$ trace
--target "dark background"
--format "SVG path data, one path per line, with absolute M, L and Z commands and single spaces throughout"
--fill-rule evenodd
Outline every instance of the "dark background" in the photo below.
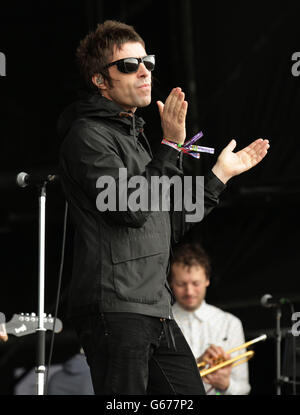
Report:
M 252 394 L 275 394 L 275 312 L 260 306 L 260 297 L 266 293 L 287 298 L 294 304 L 295 311 L 300 311 L 299 263 L 300 143 L 299 138 L 300 78 L 292 75 L 292 54 L 300 50 L 299 1 L 277 1 L 260 2 L 175 0 L 88 1 L 78 0 L 36 1 L 0 3 L 0 51 L 6 55 L 6 76 L 0 77 L 0 184 L 1 196 L 0 213 L 1 275 L 0 308 L 8 321 L 15 312 L 37 312 L 38 300 L 38 200 L 36 190 L 17 188 L 15 178 L 19 171 L 56 173 L 60 142 L 56 130 L 57 118 L 63 108 L 75 99 L 80 82 L 73 56 L 80 40 L 99 23 L 107 19 L 117 19 L 133 25 L 145 40 L 148 53 L 155 53 L 157 59 L 152 105 L 138 112 L 146 121 L 146 133 L 154 148 L 161 140 L 160 122 L 155 100 L 165 100 L 173 86 L 181 86 L 186 93 L 189 106 L 187 133 L 189 138 L 201 129 L 204 133 L 201 144 L 216 148 L 216 156 L 202 154 L 200 161 L 185 155 L 184 164 L 188 173 L 202 174 L 211 168 L 222 148 L 234 137 L 237 141 L 237 151 L 258 137 L 269 138 L 271 146 L 269 153 L 260 165 L 229 182 L 220 204 L 201 224 L 201 232 L 192 232 L 188 239 L 202 242 L 212 260 L 213 274 L 207 300 L 237 315 L 243 323 L 247 340 L 264 333 L 269 335 L 267 342 L 255 345 L 256 357 L 249 362 Z M 47 187 L 45 312 L 54 313 L 61 256 L 64 216 L 64 199 L 58 183 Z M 12 369 L 18 367 L 33 367 L 35 363 L 35 336 L 31 335 L 21 338 L 11 337 L 7 344 L 0 346 L 0 394 L 12 394 L 14 383 Z M 64 268 L 58 317 L 65 323 L 63 332 L 56 336 L 53 361 L 61 362 L 77 350 L 76 340 L 65 319 L 65 292 L 70 276 L 72 234 L 68 227 Z M 287 305 L 282 308 L 282 327 L 288 330 L 291 326 L 291 308 Z M 284 361 L 287 340 L 284 334 L 282 344 L 282 357 Z M 290 393 L 291 388 L 284 386 L 284 393 Z

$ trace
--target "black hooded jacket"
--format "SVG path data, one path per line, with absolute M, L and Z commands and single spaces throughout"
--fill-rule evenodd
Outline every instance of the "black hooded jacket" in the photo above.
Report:
M 151 177 L 156 176 L 184 176 L 179 161 L 180 152 L 162 143 L 154 156 L 143 131 L 144 121 L 130 112 L 126 112 L 115 103 L 97 94 L 89 94 L 66 109 L 60 118 L 58 128 L 59 134 L 63 139 L 60 156 L 60 172 L 63 189 L 69 205 L 70 213 L 75 228 L 73 267 L 70 291 L 70 316 L 96 312 L 133 312 L 141 314 L 166 318 L 172 318 L 171 304 L 172 296 L 166 280 L 168 271 L 171 243 L 178 242 L 180 238 L 194 224 L 184 222 L 184 212 L 152 211 L 148 209 L 122 209 L 116 201 L 117 210 L 100 211 L 96 200 L 100 191 L 97 182 L 100 177 L 112 177 L 113 182 L 110 187 L 118 194 L 123 184 L 119 180 L 120 169 L 126 168 L 128 181 L 132 176 L 143 176 L 151 191 Z M 217 204 L 219 195 L 225 186 L 211 171 L 205 178 L 205 215 Z M 133 191 L 128 188 L 128 194 Z

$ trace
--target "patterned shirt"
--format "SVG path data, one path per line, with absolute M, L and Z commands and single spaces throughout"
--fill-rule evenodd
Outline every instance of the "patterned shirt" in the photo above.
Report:
M 200 357 L 211 344 L 222 347 L 226 351 L 245 343 L 244 333 L 241 321 L 235 316 L 203 301 L 198 309 L 192 312 L 185 310 L 176 302 L 173 306 L 173 312 L 175 320 L 183 333 L 196 359 Z M 248 363 L 243 363 L 232 368 L 230 379 L 230 384 L 226 391 L 218 391 L 209 384 L 203 382 L 207 394 L 241 395 L 245 395 L 249 393 L 251 388 L 249 382 Z M 245 352 L 245 348 L 236 352 L 231 354 L 232 357 Z

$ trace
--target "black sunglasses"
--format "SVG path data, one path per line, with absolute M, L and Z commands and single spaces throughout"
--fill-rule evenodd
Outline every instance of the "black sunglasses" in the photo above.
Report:
M 140 63 L 144 64 L 147 70 L 152 71 L 154 70 L 155 66 L 155 55 L 148 55 L 142 58 L 137 58 L 131 57 L 118 60 L 108 64 L 104 67 L 107 68 L 116 65 L 118 69 L 120 72 L 129 74 L 137 72 L 139 67 Z

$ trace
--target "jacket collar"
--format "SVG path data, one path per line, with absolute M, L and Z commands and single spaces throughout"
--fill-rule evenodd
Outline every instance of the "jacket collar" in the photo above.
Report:
M 123 123 L 131 126 L 133 118 L 137 128 L 142 128 L 145 123 L 143 119 L 137 116 L 130 111 L 125 111 L 120 105 L 115 102 L 104 97 L 98 93 L 80 92 L 80 98 L 77 102 L 77 112 L 79 116 L 83 116 L 87 117 L 91 116 L 99 118 L 107 118 L 117 120 Z
M 109 100 L 98 93 L 92 93 L 84 91 L 79 91 L 78 98 L 79 99 L 65 109 L 60 116 L 58 122 L 58 133 L 61 138 L 65 137 L 74 122 L 80 118 L 88 118 L 101 120 L 110 120 L 126 128 L 127 128 L 128 133 L 133 134 L 136 143 L 139 133 L 143 132 L 145 121 L 140 117 L 138 117 L 130 111 L 126 112 L 123 108 L 113 101 Z

